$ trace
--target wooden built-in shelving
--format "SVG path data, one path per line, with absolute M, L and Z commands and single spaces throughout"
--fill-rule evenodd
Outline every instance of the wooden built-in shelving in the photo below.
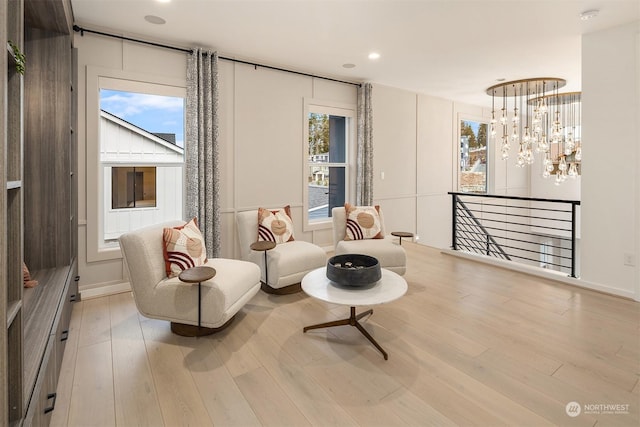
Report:
M 77 158 L 77 141 L 73 131 L 77 115 L 76 98 L 67 94 L 77 78 L 74 68 L 75 56 L 72 52 L 71 7 L 69 0 L 5 0 L 0 3 L 0 45 L 6 45 L 6 53 L 0 56 L 0 224 L 0 329 L 0 425 L 17 426 L 47 426 L 51 412 L 44 410 L 53 403 L 49 397 L 55 390 L 67 334 L 72 302 L 77 299 L 77 224 L 74 219 L 77 206 L 77 184 L 73 175 Z M 33 279 L 40 283 L 34 288 L 23 289 L 22 261 L 27 263 Z M 17 69 L 18 61 L 9 40 L 27 57 L 23 76 Z
M 38 281 L 38 286 L 24 290 L 24 309 L 25 315 L 23 320 L 25 340 L 24 347 L 24 361 L 25 383 L 30 384 L 35 383 L 43 353 L 49 337 L 52 332 L 52 328 L 56 314 L 70 274 L 70 266 L 46 269 L 32 273 L 32 279 Z
M 16 301 L 10 302 L 7 306 L 7 325 L 10 326 L 16 318 L 18 314 L 22 307 L 22 301 L 18 300 Z
M 2 115 L 0 123 L 0 180 L 2 191 L 0 198 L 0 233 L 3 237 L 0 253 L 0 315 L 2 326 L 0 330 L 0 381 L 2 385 L 0 392 L 0 425 L 17 425 L 21 423 L 24 410 L 22 394 L 24 384 L 22 375 L 23 345 L 23 303 L 22 296 L 23 224 L 23 191 L 22 184 L 23 174 L 23 76 L 17 72 L 16 66 L 18 62 L 9 41 L 10 40 L 23 52 L 23 0 L 6 0 L 0 7 L 0 45 L 6 45 L 6 52 L 2 56 L 2 72 L 0 96 L 0 111 Z

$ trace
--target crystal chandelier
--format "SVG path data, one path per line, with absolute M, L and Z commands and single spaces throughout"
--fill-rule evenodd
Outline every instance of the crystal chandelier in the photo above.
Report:
M 574 178 L 579 174 L 579 164 L 582 155 L 580 139 L 580 92 L 561 93 L 557 91 L 566 84 L 565 80 L 557 78 L 534 78 L 500 83 L 485 90 L 492 98 L 492 117 L 490 123 L 490 138 L 499 143 L 502 159 L 508 160 L 512 144 L 518 147 L 516 166 L 523 167 L 534 163 L 534 151 L 542 158 L 543 168 L 542 176 L 546 178 L 555 174 L 555 184 L 559 185 L 569 177 Z M 496 99 L 499 105 L 500 109 L 496 110 Z

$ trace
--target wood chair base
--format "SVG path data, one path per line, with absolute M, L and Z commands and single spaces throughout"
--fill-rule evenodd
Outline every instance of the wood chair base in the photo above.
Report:
M 301 284 L 299 283 L 294 284 L 290 285 L 280 288 L 273 288 L 261 281 L 261 288 L 265 293 L 277 295 L 287 295 L 297 293 L 302 291 Z
M 216 328 L 200 327 L 194 325 L 171 322 L 171 331 L 176 334 L 181 336 L 190 337 L 197 337 L 210 335 L 221 331 L 226 328 L 232 323 L 235 318 L 235 315 L 225 323 L 221 326 Z

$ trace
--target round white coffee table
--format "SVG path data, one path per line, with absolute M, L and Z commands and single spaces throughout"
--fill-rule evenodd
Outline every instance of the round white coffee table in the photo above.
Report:
M 347 325 L 356 327 L 383 355 L 385 360 L 388 360 L 388 354 L 366 330 L 358 321 L 362 318 L 373 313 L 372 308 L 356 315 L 355 306 L 367 306 L 388 303 L 401 297 L 407 292 L 407 283 L 400 275 L 385 269 L 381 269 L 382 275 L 380 281 L 361 287 L 355 287 L 343 286 L 329 280 L 326 276 L 326 267 L 322 267 L 308 273 L 302 280 L 301 285 L 303 291 L 311 297 L 331 303 L 350 306 L 350 317 L 348 318 L 304 327 L 303 332 L 313 329 Z

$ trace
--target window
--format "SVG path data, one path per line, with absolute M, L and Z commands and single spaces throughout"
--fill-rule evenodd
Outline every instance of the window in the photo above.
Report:
M 551 239 L 546 241 L 540 244 L 539 263 L 540 268 L 552 268 L 551 264 L 553 263 L 553 254 L 552 243 Z
M 86 229 L 86 259 L 88 263 L 120 259 L 122 255 L 117 238 L 130 229 L 183 217 L 184 171 L 184 102 L 186 95 L 186 82 L 184 78 L 174 78 L 145 73 L 92 66 L 86 66 L 86 143 L 85 148 L 86 168 L 79 169 L 79 187 L 80 203 L 86 204 L 86 211 L 79 210 L 79 226 Z M 113 208 L 113 168 L 135 168 L 137 172 L 144 172 L 143 168 L 155 168 L 155 206 L 142 207 L 136 188 L 135 208 Z M 143 117 L 156 118 L 155 122 L 139 120 Z M 116 188 L 117 198 L 121 197 L 120 189 Z M 142 201 L 150 200 L 148 195 Z
M 156 207 L 156 167 L 111 167 L 112 182 L 111 189 L 112 198 L 111 209 L 118 209 Z
M 98 245 L 103 248 L 117 247 L 119 235 L 146 224 L 153 224 L 182 217 L 183 198 L 184 110 L 184 97 L 165 93 L 163 86 L 128 82 L 115 79 L 104 79 L 99 90 L 99 154 L 102 182 L 99 186 L 101 193 L 101 238 Z
M 487 161 L 488 157 L 487 152 L 487 123 L 471 120 L 460 120 L 459 137 L 460 144 L 459 151 L 459 164 L 458 187 L 460 192 L 487 193 Z
M 349 195 L 349 161 L 354 129 L 353 130 L 354 109 L 308 103 L 307 107 L 306 120 L 306 141 L 305 204 L 306 228 L 315 228 L 319 226 L 330 225 L 331 211 L 333 207 L 344 205 Z

